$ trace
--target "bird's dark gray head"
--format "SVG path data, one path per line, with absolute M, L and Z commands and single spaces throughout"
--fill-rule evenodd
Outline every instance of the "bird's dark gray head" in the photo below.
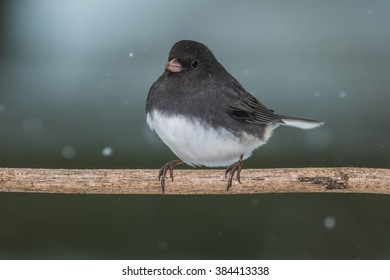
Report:
M 194 71 L 211 72 L 214 70 L 210 67 L 219 67 L 220 65 L 213 54 L 208 47 L 201 43 L 195 41 L 189 40 L 183 40 L 174 44 L 169 53 L 168 62 L 165 69 L 172 73 L 176 73 Z

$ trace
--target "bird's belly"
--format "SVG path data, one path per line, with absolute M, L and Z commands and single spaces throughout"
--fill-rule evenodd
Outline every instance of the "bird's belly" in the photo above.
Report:
M 209 125 L 202 123 L 194 118 L 186 118 L 182 115 L 165 115 L 156 110 L 147 114 L 147 122 L 150 127 L 155 130 L 158 135 L 169 148 L 182 160 L 186 163 L 192 165 L 201 165 L 213 167 L 222 166 L 227 166 L 237 161 L 242 153 L 245 159 L 250 156 L 253 150 L 266 143 L 255 136 L 242 132 L 238 134 L 234 134 L 222 127 L 214 128 Z

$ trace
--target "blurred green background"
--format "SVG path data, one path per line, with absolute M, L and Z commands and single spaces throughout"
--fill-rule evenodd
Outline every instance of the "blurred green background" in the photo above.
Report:
M 0 3 L 0 167 L 73 168 L 157 168 L 175 156 L 146 125 L 144 107 L 149 88 L 162 72 L 170 47 L 180 39 L 193 39 L 206 44 L 230 73 L 238 79 L 248 91 L 278 113 L 325 120 L 326 125 L 318 129 L 307 131 L 283 127 L 276 131 L 268 144 L 256 151 L 244 166 L 248 168 L 342 166 L 390 168 L 390 92 L 390 1 L 361 1 L 135 1 L 113 0 L 90 1 L 8 0 Z M 222 258 L 323 259 L 390 258 L 390 197 L 377 195 L 301 194 L 214 196 L 64 195 L 0 193 L 0 259 L 40 258 L 79 259 Z

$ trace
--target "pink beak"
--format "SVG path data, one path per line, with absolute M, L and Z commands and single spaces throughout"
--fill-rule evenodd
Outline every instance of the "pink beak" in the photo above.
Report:
M 174 73 L 181 72 L 183 69 L 182 65 L 177 58 L 173 58 L 173 59 L 169 61 L 166 65 L 166 69 L 171 72 Z

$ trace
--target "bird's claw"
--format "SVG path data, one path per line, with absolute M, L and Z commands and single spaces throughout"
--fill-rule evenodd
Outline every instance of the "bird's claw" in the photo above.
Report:
M 161 185 L 162 191 L 164 194 L 165 186 L 165 182 L 166 174 L 168 171 L 169 169 L 169 176 L 173 182 L 174 177 L 173 174 L 173 168 L 177 165 L 182 163 L 182 161 L 180 160 L 172 160 L 163 165 L 160 169 L 159 172 L 158 180 L 161 181 Z
M 227 188 L 227 192 L 232 186 L 232 181 L 235 173 L 236 173 L 236 177 L 238 182 L 241 184 L 240 177 L 240 173 L 242 169 L 243 165 L 243 155 L 241 155 L 238 161 L 235 163 L 227 167 L 225 173 L 225 177 L 226 179 L 228 172 L 229 174 Z

